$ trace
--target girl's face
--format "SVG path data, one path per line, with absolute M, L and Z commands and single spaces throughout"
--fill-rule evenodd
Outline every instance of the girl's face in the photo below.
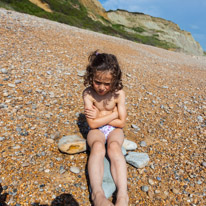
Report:
M 113 80 L 111 72 L 108 71 L 104 72 L 98 71 L 94 74 L 93 83 L 93 87 L 95 91 L 96 91 L 98 95 L 102 96 L 108 93 L 109 91 L 110 93 L 112 81 L 112 78 Z

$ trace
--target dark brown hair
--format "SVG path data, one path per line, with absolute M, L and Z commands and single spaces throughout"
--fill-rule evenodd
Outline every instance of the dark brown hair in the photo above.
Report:
M 86 73 L 84 76 L 84 85 L 86 86 L 91 85 L 89 86 L 93 86 L 93 79 L 96 72 L 99 71 L 105 72 L 106 71 L 110 71 L 113 78 L 112 80 L 111 91 L 112 92 L 120 90 L 123 88 L 122 79 L 122 73 L 118 62 L 116 56 L 112 54 L 102 53 L 98 53 L 98 50 L 96 50 L 88 57 L 89 63 L 86 69 Z

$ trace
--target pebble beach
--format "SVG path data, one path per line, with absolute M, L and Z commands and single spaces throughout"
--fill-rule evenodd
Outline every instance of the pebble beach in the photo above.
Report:
M 123 72 L 123 80 L 124 90 L 126 94 L 127 122 L 124 130 L 125 138 L 137 144 L 136 152 L 147 153 L 150 159 L 149 164 L 140 170 L 127 163 L 129 206 L 143 205 L 166 206 L 177 205 L 206 206 L 206 56 L 195 56 L 166 50 L 133 42 L 119 38 L 105 35 L 28 15 L 6 10 L 0 8 L 0 182 L 1 186 L 0 203 L 11 206 L 75 205 L 86 206 L 91 205 L 88 183 L 87 163 L 88 157 L 88 151 L 71 155 L 60 152 L 58 148 L 58 142 L 63 136 L 76 134 L 86 139 L 87 126 L 85 121 L 82 96 L 82 91 L 84 90 L 83 77 L 88 61 L 89 54 L 97 49 L 101 52 L 111 53 L 117 56 Z M 109 199 L 115 202 L 115 195 Z

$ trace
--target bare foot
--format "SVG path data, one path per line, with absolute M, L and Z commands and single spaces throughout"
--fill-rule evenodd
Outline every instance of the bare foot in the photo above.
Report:
M 120 196 L 119 198 L 118 196 L 115 206 L 128 206 L 128 196 L 124 197 L 125 196 Z
M 104 194 L 100 192 L 99 192 L 93 195 L 93 201 L 95 206 L 115 206 L 108 200 L 107 200 Z

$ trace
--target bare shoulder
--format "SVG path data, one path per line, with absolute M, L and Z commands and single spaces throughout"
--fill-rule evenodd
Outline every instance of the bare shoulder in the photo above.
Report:
M 115 93 L 118 99 L 119 98 L 125 98 L 125 94 L 124 90 L 120 90 Z
M 91 96 L 89 97 L 93 96 L 93 91 L 92 87 L 87 87 L 83 92 L 82 94 L 83 98 L 87 97 Z
M 120 89 L 122 90 L 117 91 L 117 94 L 121 95 L 125 95 L 125 94 L 124 90 Z

